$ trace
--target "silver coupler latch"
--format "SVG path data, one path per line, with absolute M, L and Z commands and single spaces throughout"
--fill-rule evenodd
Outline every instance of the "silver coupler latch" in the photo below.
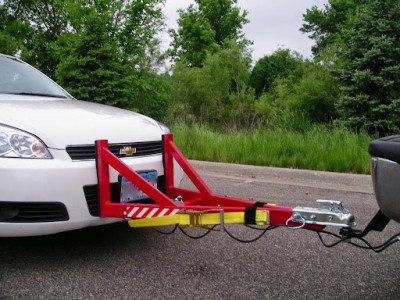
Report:
M 341 201 L 331 200 L 324 200 L 320 199 L 315 201 L 325 206 L 325 208 L 298 207 L 293 208 L 293 212 L 292 214 L 291 221 L 297 223 L 308 224 L 336 226 L 343 227 L 352 227 L 356 225 L 354 216 L 346 209 L 342 205 Z

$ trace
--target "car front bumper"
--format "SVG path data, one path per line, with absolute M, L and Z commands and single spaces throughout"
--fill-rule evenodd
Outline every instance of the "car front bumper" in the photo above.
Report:
M 6 219 L 0 220 L 0 237 L 33 236 L 50 234 L 120 221 L 121 219 L 95 217 L 90 214 L 84 192 L 83 186 L 97 184 L 97 174 L 94 160 L 84 161 L 72 161 L 65 150 L 49 149 L 54 159 L 31 159 L 9 158 L 0 158 L 0 212 L 2 203 L 60 203 L 64 205 L 68 214 L 68 221 L 37 222 L 25 221 L 14 222 Z M 162 154 L 141 157 L 123 158 L 125 163 L 136 171 L 147 170 L 156 170 L 159 176 L 163 175 Z M 118 182 L 118 173 L 110 167 L 110 182 Z

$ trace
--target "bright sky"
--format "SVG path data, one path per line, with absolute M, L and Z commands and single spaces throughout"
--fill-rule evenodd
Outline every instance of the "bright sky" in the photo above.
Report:
M 311 58 L 311 46 L 315 43 L 299 30 L 303 23 L 303 15 L 307 9 L 315 5 L 322 8 L 329 0 L 238 0 L 237 6 L 243 10 L 247 10 L 250 23 L 246 24 L 243 29 L 247 39 L 254 41 L 253 48 L 253 59 L 256 60 L 266 55 L 270 55 L 279 48 L 288 48 L 296 51 L 300 53 L 306 58 Z M 164 11 L 168 28 L 176 28 L 178 15 L 176 11 L 180 8 L 185 8 L 195 1 L 181 0 L 166 0 Z M 163 44 L 166 49 L 171 41 L 166 32 L 163 36 Z

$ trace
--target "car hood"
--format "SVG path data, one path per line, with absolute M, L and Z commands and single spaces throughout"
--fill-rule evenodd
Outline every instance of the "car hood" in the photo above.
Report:
M 28 132 L 38 137 L 50 148 L 64 149 L 69 145 L 81 145 L 94 144 L 95 140 L 106 139 L 111 143 L 117 143 L 151 141 L 160 140 L 163 133 L 157 122 L 149 118 L 134 112 L 99 104 L 76 100 L 56 99 L 50 98 L 30 97 L 27 99 L 21 96 L 9 100 L 2 95 L 0 98 L 0 123 L 14 127 Z

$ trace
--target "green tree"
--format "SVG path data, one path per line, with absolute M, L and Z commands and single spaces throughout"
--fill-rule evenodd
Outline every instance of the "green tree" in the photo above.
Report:
M 197 0 L 199 10 L 206 19 L 215 33 L 215 41 L 220 47 L 227 40 L 238 42 L 244 42 L 245 40 L 242 31 L 242 26 L 250 21 L 246 17 L 248 12 L 244 10 L 241 14 L 240 8 L 236 6 L 237 0 Z
M 342 84 L 339 106 L 340 111 L 346 124 L 356 129 L 366 128 L 371 134 L 377 132 L 381 135 L 399 133 L 400 127 L 400 19 L 400 2 L 396 0 L 366 1 L 366 3 L 359 11 L 352 28 L 343 31 L 346 48 L 340 52 L 346 63 L 338 67 L 337 76 Z
M 18 7 L 17 3 L 3 3 L 2 5 L 0 0 L 0 53 L 12 55 L 16 54 L 18 50 L 22 49 L 24 39 L 30 39 L 32 34 L 29 24 L 25 23 L 18 19 Z M 13 13 L 11 12 L 16 11 Z
M 177 63 L 172 77 L 173 89 L 171 101 L 171 107 L 170 118 L 179 119 L 184 118 L 185 122 L 195 121 L 201 123 L 206 123 L 214 125 L 218 127 L 235 128 L 249 127 L 254 121 L 254 93 L 248 86 L 248 80 L 250 73 L 250 55 L 246 51 L 244 47 L 232 42 L 229 47 L 220 50 L 213 54 L 208 54 L 204 62 L 203 67 L 190 67 L 181 62 Z
M 302 77 L 294 88 L 293 100 L 293 107 L 298 110 L 313 123 L 327 123 L 331 122 L 337 118 L 338 114 L 335 106 L 336 104 L 339 92 L 339 88 L 336 80 L 330 73 L 328 69 L 319 64 L 310 63 L 306 63 Z
M 170 102 L 171 86 L 170 79 L 168 74 L 160 75 L 153 72 L 145 72 L 138 75 L 130 81 L 131 93 L 132 100 L 131 105 L 136 111 L 164 122 L 166 120 Z
M 181 59 L 186 61 L 189 66 L 197 67 L 201 66 L 207 55 L 207 52 L 217 52 L 218 46 L 215 42 L 215 33 L 202 14 L 195 9 L 193 5 L 190 5 L 186 11 L 182 10 L 179 10 L 179 19 L 177 20 L 179 28 L 177 33 L 174 29 L 170 30 L 170 35 L 172 36 L 173 40 L 171 44 L 172 48 L 169 54 L 175 59 Z
M 344 123 L 356 130 L 365 129 L 370 133 L 377 133 L 384 135 L 399 132 L 400 126 L 399 112 L 400 86 L 399 77 L 400 25 L 399 21 L 400 13 L 400 2 L 396 0 L 330 0 L 323 10 L 319 10 L 315 7 L 304 15 L 305 22 L 301 31 L 311 33 L 310 37 L 316 40 L 317 44 L 314 48 L 314 53 L 330 68 L 341 87 L 337 108 Z
M 294 72 L 298 65 L 302 63 L 302 57 L 298 53 L 292 52 L 288 49 L 279 49 L 272 54 L 265 56 L 257 61 L 251 73 L 250 84 L 254 89 L 257 97 L 263 92 L 267 92 L 273 84 L 275 80 L 287 77 Z
M 58 37 L 67 30 L 68 21 L 66 17 L 66 13 L 67 2 L 60 0 L 40 0 L 36 1 L 30 0 L 20 0 L 16 1 L 4 1 L 4 5 L 7 9 L 8 20 L 13 19 L 12 23 L 5 23 L 6 31 L 12 30 L 18 23 L 20 28 L 25 28 L 15 37 L 19 42 L 16 52 L 20 51 L 21 58 L 38 68 L 49 76 L 55 79 L 55 69 L 59 61 L 55 50 Z
M 229 40 L 234 41 L 240 44 L 247 44 L 250 42 L 245 39 L 242 30 L 243 25 L 248 23 L 247 15 L 247 11 L 241 12 L 240 8 L 236 6 L 237 0 L 195 0 L 196 5 L 191 4 L 186 10 L 179 10 L 178 30 L 169 30 L 173 39 L 171 52 L 171 56 L 176 59 L 181 59 L 185 61 L 187 65 L 197 67 L 201 66 L 207 56 L 207 52 L 215 53 L 219 47 L 223 47 L 225 41 Z
M 298 60 L 293 68 L 288 72 L 280 74 L 281 76 L 276 77 L 268 90 L 260 94 L 255 104 L 256 110 L 262 117 L 263 121 L 269 123 L 273 120 L 287 124 L 288 119 L 293 118 L 302 122 L 305 120 L 312 123 L 328 123 L 337 118 L 337 111 L 335 107 L 339 91 L 337 82 L 328 69 L 324 65 L 306 60 Z
M 59 83 L 67 88 L 70 93 L 79 99 L 106 104 L 129 108 L 130 102 L 130 79 L 128 67 L 119 61 L 117 43 L 111 43 L 105 30 L 106 22 L 97 14 L 93 8 L 85 18 L 85 29 L 78 34 L 66 34 L 59 40 L 66 45 L 59 48 L 61 60 L 57 67 L 56 77 Z
M 102 17 L 105 24 L 103 28 L 108 35 L 110 43 L 118 43 L 119 55 L 127 60 L 138 64 L 146 53 L 148 47 L 154 43 L 155 37 L 162 24 L 161 4 L 164 0 L 147 0 L 143 1 L 123 0 L 38 0 L 20 0 L 15 3 L 14 1 L 5 1 L 10 15 L 16 15 L 18 20 L 29 25 L 33 32 L 32 37 L 25 40 L 21 55 L 23 59 L 37 67 L 48 75 L 54 78 L 55 71 L 60 59 L 57 55 L 58 40 L 64 33 L 81 34 L 85 29 L 86 23 L 85 19 L 89 10 L 94 9 L 97 14 Z
M 340 44 L 343 30 L 352 26 L 353 21 L 354 21 L 358 10 L 365 0 L 329 0 L 322 10 L 315 6 L 314 6 L 303 15 L 305 24 L 299 29 L 304 33 L 308 33 L 310 38 L 314 40 L 317 44 L 312 47 L 312 51 L 315 57 L 320 58 L 323 54 L 323 52 L 328 51 L 330 47 L 335 47 L 338 43 Z
M 168 82 L 157 74 L 162 58 L 156 36 L 163 26 L 161 7 L 163 0 L 146 0 L 142 1 L 124 0 L 16 0 L 0 1 L 0 47 L 3 52 L 14 54 L 19 53 L 23 59 L 35 66 L 51 77 L 57 80 L 76 97 L 85 100 L 109 104 L 132 109 L 157 117 L 161 117 L 161 111 L 165 112 L 168 98 Z
M 154 38 L 158 29 L 161 25 L 161 12 L 158 5 L 161 1 L 141 1 L 137 2 L 127 1 L 99 0 L 95 1 L 86 1 L 91 5 L 82 6 L 80 2 L 70 3 L 68 7 L 69 18 L 73 32 L 64 33 L 59 39 L 57 44 L 61 62 L 57 68 L 57 79 L 76 97 L 85 100 L 94 101 L 131 109 L 154 116 L 160 116 L 160 112 L 153 112 L 152 108 L 165 105 L 165 96 L 158 92 L 165 85 L 160 83 L 155 73 L 159 56 L 158 48 L 159 42 Z

